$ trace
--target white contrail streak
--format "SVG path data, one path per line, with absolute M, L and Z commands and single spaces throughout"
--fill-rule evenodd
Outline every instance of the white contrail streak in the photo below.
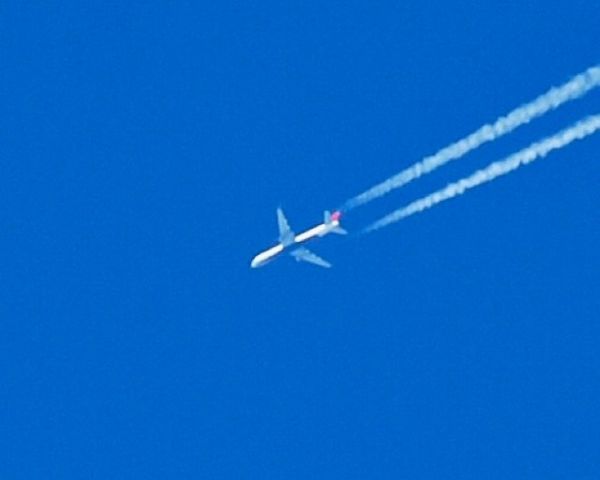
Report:
M 391 213 L 370 225 L 363 231 L 364 233 L 376 230 L 432 207 L 439 203 L 460 195 L 470 189 L 504 175 L 525 165 L 545 156 L 553 150 L 559 149 L 576 140 L 582 139 L 600 129 L 600 114 L 589 117 L 554 135 L 532 144 L 528 147 L 501 160 L 497 161 L 465 178 L 453 183 L 449 184 L 444 188 L 411 203 L 406 206 Z
M 346 211 L 371 201 L 386 194 L 391 191 L 402 186 L 423 175 L 434 170 L 450 161 L 457 159 L 483 144 L 494 140 L 537 118 L 567 102 L 580 97 L 596 87 L 600 86 L 600 66 L 593 66 L 561 86 L 552 88 L 548 91 L 531 102 L 518 107 L 507 115 L 499 118 L 494 123 L 485 125 L 464 138 L 442 149 L 435 154 L 427 157 L 401 172 L 378 184 L 346 202 L 341 209 Z

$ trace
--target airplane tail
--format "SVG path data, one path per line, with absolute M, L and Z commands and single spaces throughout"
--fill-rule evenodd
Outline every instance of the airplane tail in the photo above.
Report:
M 346 235 L 348 232 L 339 225 L 339 219 L 341 214 L 338 210 L 332 214 L 327 209 L 324 213 L 324 222 L 327 226 L 334 222 L 337 222 L 337 225 L 333 229 L 329 230 L 334 233 L 342 235 Z

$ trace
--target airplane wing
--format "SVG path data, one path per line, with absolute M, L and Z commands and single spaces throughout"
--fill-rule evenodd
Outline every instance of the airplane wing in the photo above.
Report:
M 291 255 L 298 261 L 303 261 L 311 263 L 326 268 L 330 268 L 331 264 L 308 250 L 307 248 L 301 247 L 291 252 Z
M 279 240 L 284 246 L 291 245 L 294 241 L 295 236 L 289 225 L 285 216 L 281 208 L 277 208 L 277 217 L 279 233 Z

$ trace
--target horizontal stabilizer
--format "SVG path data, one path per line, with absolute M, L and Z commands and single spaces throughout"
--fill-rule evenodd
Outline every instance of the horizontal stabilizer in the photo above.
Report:
M 337 234 L 344 235 L 348 234 L 348 232 L 344 229 L 343 228 L 338 226 L 331 230 L 332 232 Z

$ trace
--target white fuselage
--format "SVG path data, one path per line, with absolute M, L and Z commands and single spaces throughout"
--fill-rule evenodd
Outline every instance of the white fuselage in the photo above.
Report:
M 290 246 L 285 247 L 280 243 L 260 253 L 253 258 L 251 262 L 251 267 L 256 268 L 264 265 L 275 258 L 287 248 L 293 247 L 299 244 L 305 243 L 317 237 L 321 237 L 327 234 L 332 230 L 340 226 L 339 220 L 334 220 L 327 224 L 323 223 L 298 234 L 294 237 L 294 241 Z

